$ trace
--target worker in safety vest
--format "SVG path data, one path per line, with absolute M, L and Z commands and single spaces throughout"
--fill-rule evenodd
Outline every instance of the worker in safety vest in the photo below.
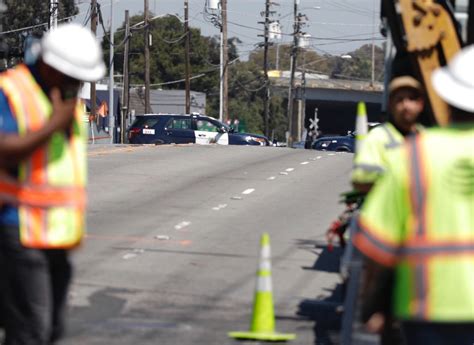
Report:
M 71 277 L 71 265 L 68 259 L 68 251 L 80 244 L 83 237 L 85 222 L 86 145 L 87 134 L 77 96 L 82 81 L 96 81 L 103 77 L 105 70 L 100 45 L 89 30 L 77 24 L 64 24 L 46 33 L 42 39 L 36 62 L 31 65 L 20 64 L 0 75 L 0 300 L 4 309 L 5 344 L 40 345 L 53 344 L 62 334 L 66 299 Z
M 402 323 L 402 328 L 407 344 L 443 344 L 474 345 L 474 63 L 474 46 L 469 46 L 457 54 L 447 66 L 434 72 L 432 80 L 435 91 L 448 103 L 451 113 L 451 123 L 447 127 L 430 129 L 407 141 L 405 145 L 390 156 L 387 171 L 368 195 L 358 221 L 358 230 L 353 239 L 354 245 L 369 258 L 367 270 L 368 286 L 365 292 L 366 305 L 382 299 L 391 300 L 394 314 Z M 380 330 L 385 321 L 383 315 L 375 309 L 366 324 L 374 331 Z
M 361 146 L 356 153 L 354 159 L 354 164 L 351 179 L 354 188 L 358 191 L 363 193 L 367 193 L 379 177 L 385 172 L 387 157 L 391 151 L 404 142 L 405 138 L 418 132 L 421 126 L 417 124 L 418 118 L 424 107 L 424 92 L 420 83 L 411 76 L 401 76 L 393 79 L 389 85 L 389 121 L 375 128 L 368 133 Z

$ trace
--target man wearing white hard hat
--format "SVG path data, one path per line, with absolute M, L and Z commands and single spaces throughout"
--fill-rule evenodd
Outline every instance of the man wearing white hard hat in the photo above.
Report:
M 353 239 L 354 245 L 367 257 L 375 275 L 371 281 L 378 282 L 388 272 L 393 272 L 394 285 L 392 295 L 381 295 L 380 285 L 366 291 L 366 301 L 373 299 L 384 299 L 391 298 L 393 312 L 401 322 L 406 344 L 443 344 L 474 345 L 474 46 L 468 46 L 459 52 L 448 65 L 435 71 L 432 80 L 433 86 L 441 98 L 450 106 L 450 124 L 446 127 L 429 129 L 408 141 L 406 145 L 391 156 L 387 172 L 375 186 L 367 198 L 358 221 L 358 231 Z M 368 327 L 374 330 L 380 329 L 384 321 L 383 315 L 377 312 L 368 319 Z
M 65 24 L 52 31 L 47 32 L 42 39 L 37 61 L 32 65 L 21 64 L 0 75 L 0 301 L 4 310 L 5 345 L 40 345 L 53 344 L 63 335 L 65 306 L 72 273 L 72 268 L 68 258 L 69 251 L 80 244 L 84 234 L 85 218 L 86 150 L 87 132 L 83 126 L 83 116 L 77 96 L 82 81 L 98 81 L 106 73 L 100 46 L 89 30 L 77 24 Z

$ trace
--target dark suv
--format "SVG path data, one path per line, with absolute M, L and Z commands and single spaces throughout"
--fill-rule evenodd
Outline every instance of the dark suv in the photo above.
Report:
M 340 135 L 332 136 L 324 136 L 319 138 L 312 143 L 312 148 L 318 150 L 330 151 L 343 152 L 355 152 L 356 132 L 350 132 L 345 136 L 338 136 Z M 369 131 L 381 124 L 378 122 L 368 122 L 368 129 Z
M 169 144 L 173 143 L 180 144 L 194 143 L 199 144 L 210 144 L 215 143 L 225 145 L 255 145 L 268 146 L 269 142 L 266 137 L 258 134 L 239 133 L 235 132 L 233 128 L 226 125 L 213 118 L 203 115 L 161 114 L 148 114 L 144 115 L 138 115 L 128 131 L 128 139 L 131 144 Z

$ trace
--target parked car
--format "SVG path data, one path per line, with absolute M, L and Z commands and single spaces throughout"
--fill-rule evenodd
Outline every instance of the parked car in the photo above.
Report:
M 169 144 L 173 143 L 180 144 L 194 143 L 199 144 L 211 144 L 213 143 L 225 145 L 254 145 L 269 146 L 269 140 L 263 135 L 235 132 L 233 128 L 224 124 L 213 118 L 203 115 L 191 114 L 193 115 L 173 114 L 146 114 L 137 116 L 128 131 L 128 137 L 129 143 L 136 144 Z
M 318 150 L 332 151 L 343 152 L 354 152 L 355 148 L 355 137 L 354 133 L 351 133 L 346 136 L 332 136 L 322 137 L 314 141 L 311 148 Z
M 334 136 L 324 136 L 319 138 L 312 143 L 312 148 L 318 150 L 330 151 L 343 152 L 355 152 L 355 142 L 356 132 L 350 132 L 345 136 L 336 135 Z M 369 131 L 374 128 L 380 125 L 380 122 L 369 122 L 368 125 Z

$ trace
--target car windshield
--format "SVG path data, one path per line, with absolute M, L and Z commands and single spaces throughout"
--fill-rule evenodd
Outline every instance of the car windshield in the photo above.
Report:
M 231 127 L 221 122 L 216 119 L 209 119 L 201 118 L 201 120 L 206 121 L 208 121 L 212 123 L 212 125 L 216 126 L 218 128 L 224 128 L 226 132 L 230 132 L 231 131 Z M 198 126 L 199 128 L 199 123 Z
M 137 116 L 133 124 L 132 123 L 132 127 L 145 127 L 143 128 L 153 127 L 157 124 L 159 120 L 157 117 Z

